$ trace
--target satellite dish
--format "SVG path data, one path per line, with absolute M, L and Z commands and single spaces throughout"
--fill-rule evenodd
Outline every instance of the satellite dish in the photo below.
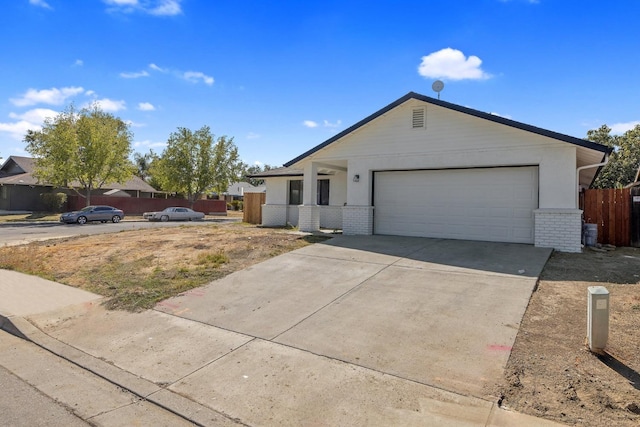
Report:
M 443 89 L 444 87 L 444 83 L 440 80 L 436 80 L 432 85 L 433 92 L 434 91 L 438 93 L 438 99 L 440 99 L 440 93 Z

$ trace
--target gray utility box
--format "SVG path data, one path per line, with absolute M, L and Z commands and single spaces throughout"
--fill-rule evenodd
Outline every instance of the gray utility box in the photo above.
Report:
M 588 317 L 587 332 L 589 349 L 593 352 L 598 353 L 603 353 L 608 341 L 609 323 L 609 292 L 604 286 L 590 286 L 588 289 Z

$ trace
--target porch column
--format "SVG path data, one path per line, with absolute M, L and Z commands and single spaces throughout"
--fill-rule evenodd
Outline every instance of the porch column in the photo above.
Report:
M 369 235 L 373 234 L 373 218 L 374 208 L 371 204 L 371 195 L 373 190 L 372 175 L 368 165 L 357 161 L 349 160 L 348 164 L 347 179 L 347 204 L 342 208 L 343 220 L 342 222 L 344 235 Z
M 317 185 L 318 165 L 312 162 L 308 162 L 304 167 L 303 196 L 303 205 L 299 206 L 299 211 L 298 226 L 300 231 L 311 232 L 318 231 L 320 228 L 320 213 L 319 208 L 317 205 Z

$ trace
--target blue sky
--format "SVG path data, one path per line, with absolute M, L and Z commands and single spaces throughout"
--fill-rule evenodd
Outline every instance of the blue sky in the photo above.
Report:
M 44 117 L 54 115 L 72 102 L 78 107 L 94 102 L 132 125 L 135 152 L 161 151 L 170 133 L 183 126 L 194 130 L 208 124 L 214 134 L 232 136 L 245 163 L 280 165 L 411 91 L 436 97 L 430 86 L 437 79 L 444 81 L 443 100 L 577 137 L 585 137 L 588 130 L 607 124 L 620 134 L 640 122 L 640 1 L 623 2 L 540 0 L 392 1 L 327 1 L 115 0 L 14 0 L 3 3 L 0 18 L 0 157 L 27 155 L 22 139 L 27 129 L 39 129 Z

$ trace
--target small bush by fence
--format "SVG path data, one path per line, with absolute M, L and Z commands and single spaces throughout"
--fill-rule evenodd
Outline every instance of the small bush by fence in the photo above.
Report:
M 68 196 L 64 193 L 59 192 L 57 193 L 41 193 L 40 196 L 42 202 L 48 211 L 57 213 L 62 212 L 67 203 Z

